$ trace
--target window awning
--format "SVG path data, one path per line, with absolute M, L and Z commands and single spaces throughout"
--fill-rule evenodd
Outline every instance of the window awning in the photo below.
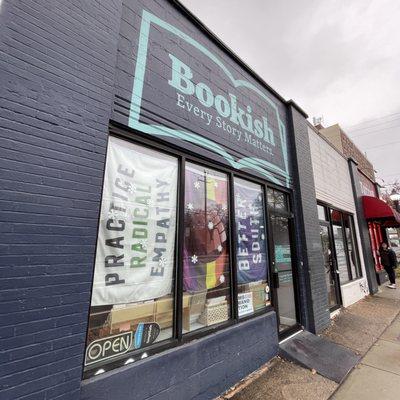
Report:
M 393 209 L 386 203 L 378 198 L 370 196 L 363 196 L 362 199 L 364 211 L 364 215 L 367 220 L 372 220 L 380 223 L 386 227 L 400 227 L 400 213 Z

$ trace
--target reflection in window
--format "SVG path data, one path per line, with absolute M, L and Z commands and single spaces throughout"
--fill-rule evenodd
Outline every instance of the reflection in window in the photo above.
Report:
M 280 191 L 271 188 L 267 188 L 267 197 L 268 207 L 272 208 L 276 210 L 288 211 L 289 209 L 287 201 L 287 195 L 284 193 Z
M 267 283 L 267 268 L 266 233 L 264 209 L 264 197 L 261 185 L 256 184 L 240 179 L 235 178 L 234 183 L 234 188 L 236 236 L 236 250 L 238 290 L 238 307 L 239 317 L 251 314 L 256 311 L 264 309 L 269 302 L 269 287 Z
M 331 210 L 331 217 L 335 250 L 336 254 L 337 268 L 339 272 L 340 283 L 342 284 L 346 283 L 350 281 L 350 277 L 348 269 L 346 253 L 344 238 L 343 234 L 342 219 L 342 213 L 336 210 Z
M 352 273 L 352 279 L 358 279 L 361 275 L 359 259 L 357 249 L 356 240 L 353 221 L 351 216 L 347 214 L 343 214 L 343 218 L 345 229 L 347 244 L 348 257 L 350 265 L 351 275 Z
M 337 293 L 336 264 L 333 260 L 332 247 L 332 243 L 330 231 L 330 227 L 324 224 L 324 225 L 320 224 L 320 234 L 323 254 L 325 271 L 325 277 L 328 290 L 328 304 L 330 309 L 334 308 L 340 304 L 339 294 Z
M 230 287 L 228 237 L 228 175 L 187 162 L 185 173 L 185 189 L 184 248 L 183 281 L 184 285 L 183 304 L 183 332 L 189 332 L 207 326 L 223 322 L 230 318 Z
M 272 214 L 271 219 L 272 231 L 274 243 L 274 249 L 275 261 L 274 272 L 278 274 L 278 278 L 279 286 L 277 290 L 278 303 L 279 307 L 279 319 L 280 323 L 279 330 L 282 331 L 296 324 L 297 320 L 296 313 L 295 291 L 293 277 L 293 270 L 289 221 L 287 217 Z
M 107 360 L 112 361 L 120 355 L 171 337 L 173 322 L 173 284 L 177 190 L 177 180 L 178 164 L 175 158 L 110 136 L 108 149 L 96 253 L 93 289 L 91 302 L 85 366 L 98 365 Z
M 322 221 L 327 221 L 326 209 L 325 207 L 321 205 L 317 205 L 318 215 L 318 219 Z

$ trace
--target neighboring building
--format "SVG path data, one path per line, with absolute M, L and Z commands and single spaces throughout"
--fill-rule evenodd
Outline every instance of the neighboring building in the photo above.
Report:
M 205 399 L 214 397 L 278 354 L 279 340 L 302 328 L 318 333 L 330 323 L 306 115 L 294 102 L 283 99 L 175 0 L 64 2 L 1 3 L 2 69 L 0 124 L 2 131 L 2 258 L 1 296 L 2 400 L 31 399 Z
M 379 186 L 375 181 L 374 169 L 372 164 L 351 140 L 339 125 L 340 124 L 336 124 L 329 127 L 325 128 L 320 125 L 316 127 L 320 135 L 327 139 L 349 162 L 350 174 L 352 182 L 362 245 L 366 271 L 370 291 L 374 294 L 377 290 L 377 285 L 380 285 L 387 280 L 387 275 L 380 262 L 379 251 L 379 247 L 382 241 L 388 241 L 386 228 L 400 226 L 400 214 L 379 198 Z
M 372 164 L 367 158 L 358 148 L 343 130 L 338 123 L 326 128 L 320 126 L 318 130 L 320 134 L 326 138 L 336 149 L 348 159 L 351 158 L 355 160 L 358 164 L 358 169 L 371 180 L 375 182 L 375 178 L 374 169 Z
M 331 312 L 342 306 L 346 307 L 360 300 L 369 293 L 360 239 L 356 209 L 349 168 L 347 160 L 328 140 L 318 133 L 318 130 L 309 124 L 308 128 L 313 169 L 320 224 L 320 232 L 324 258 L 324 263 L 328 293 L 328 306 Z

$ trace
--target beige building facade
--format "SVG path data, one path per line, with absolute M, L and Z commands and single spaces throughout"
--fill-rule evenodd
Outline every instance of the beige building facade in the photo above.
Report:
M 326 133 L 330 140 L 325 135 L 319 134 L 317 129 L 309 125 L 309 137 L 316 193 L 320 218 L 321 239 L 323 247 L 328 289 L 329 294 L 329 284 L 335 283 L 330 278 L 329 263 L 335 263 L 334 272 L 340 270 L 338 282 L 338 292 L 337 306 L 347 307 L 365 297 L 369 292 L 366 277 L 364 258 L 362 253 L 359 228 L 356 216 L 356 208 L 347 158 L 342 155 L 343 143 L 340 129 L 327 129 Z M 342 240 L 341 234 L 347 229 L 343 222 L 344 218 L 350 218 L 353 222 L 355 238 L 353 245 L 352 254 L 349 258 L 345 252 L 349 252 L 350 245 L 345 243 L 346 239 Z M 349 277 L 346 272 L 346 260 L 351 266 L 353 254 L 359 261 L 360 274 Z M 331 249 L 324 241 L 324 229 L 331 237 L 333 244 Z M 325 219 L 323 209 L 331 211 Z M 331 306 L 335 304 L 330 298 Z M 340 215 L 343 221 L 339 223 Z

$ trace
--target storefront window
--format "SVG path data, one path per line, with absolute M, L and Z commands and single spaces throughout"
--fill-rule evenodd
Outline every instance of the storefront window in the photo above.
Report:
M 237 298 L 235 314 L 241 318 L 266 309 L 270 303 L 269 268 L 266 205 L 264 186 L 244 179 L 230 175 L 136 144 L 110 136 L 107 154 L 96 251 L 94 274 L 85 359 L 85 375 L 90 376 L 118 365 L 134 362 L 165 347 L 170 342 L 181 341 L 181 335 L 200 330 L 200 335 L 207 332 L 206 328 L 227 322 L 232 318 L 232 292 Z M 289 326 L 295 319 L 294 293 L 289 228 L 291 215 L 289 211 L 287 194 L 274 189 L 268 189 L 269 208 L 272 214 L 272 230 L 275 234 L 274 265 L 280 287 L 279 292 L 281 316 L 280 326 Z M 237 287 L 231 288 L 231 267 L 236 264 Z M 179 204 L 183 204 L 183 217 L 178 224 L 177 212 Z M 178 188 L 178 177 L 184 172 L 184 183 Z M 231 262 L 230 248 L 235 248 L 235 262 Z M 234 228 L 231 233 L 230 215 L 234 216 Z M 183 235 L 183 243 L 176 247 L 177 238 Z M 177 312 L 177 300 L 181 300 L 182 308 Z M 181 287 L 183 291 L 175 297 L 176 290 Z M 231 186 L 233 199 L 228 197 Z
M 230 288 L 228 226 L 228 175 L 191 163 L 187 163 L 185 173 L 185 200 L 183 274 L 183 333 L 226 321 L 230 318 Z
M 354 228 L 354 223 L 352 217 L 347 214 L 343 214 L 343 220 L 344 224 L 347 243 L 347 247 L 348 257 L 350 265 L 351 273 L 353 279 L 359 278 L 361 275 L 360 264 L 357 249 L 357 245 Z
M 325 207 L 321 205 L 317 205 L 318 215 L 318 219 L 321 221 L 327 221 L 327 216 L 326 209 Z
M 320 224 L 320 232 L 321 242 L 323 254 L 325 274 L 325 278 L 328 291 L 328 305 L 331 310 L 336 309 L 340 304 L 340 290 L 339 285 L 338 276 L 336 272 L 336 261 L 335 261 L 332 249 L 332 239 L 330 227 L 328 223 L 324 224 L 322 221 Z
M 237 278 L 238 282 L 238 313 L 239 317 L 252 314 L 256 311 L 264 309 L 269 302 L 269 288 L 267 280 L 268 274 L 267 245 L 265 217 L 265 206 L 262 186 L 242 179 L 235 178 L 234 182 L 235 204 L 235 222 Z
M 335 258 L 333 264 L 336 265 L 335 272 L 339 273 L 340 284 L 344 284 L 350 281 L 362 277 L 358 248 L 355 233 L 353 217 L 349 214 L 333 209 L 327 208 L 330 213 L 330 220 L 331 221 L 325 223 L 329 225 L 330 222 L 332 229 L 333 241 L 335 252 Z
M 335 248 L 337 267 L 339 272 L 340 282 L 342 284 L 349 282 L 351 279 L 349 272 L 347 261 L 344 235 L 342 223 L 342 213 L 336 210 L 331 210 L 331 219 L 332 223 L 333 237 Z
M 173 284 L 175 265 L 175 243 L 178 163 L 175 158 L 110 136 L 105 173 L 99 225 L 85 364 L 87 366 L 100 365 L 105 361 L 116 359 L 126 353 L 172 337 L 174 314 Z
M 272 188 L 268 188 L 267 193 L 268 208 L 269 207 L 277 211 L 281 210 L 283 211 L 287 211 L 289 210 L 288 203 L 288 198 L 286 194 L 280 191 L 276 190 Z

